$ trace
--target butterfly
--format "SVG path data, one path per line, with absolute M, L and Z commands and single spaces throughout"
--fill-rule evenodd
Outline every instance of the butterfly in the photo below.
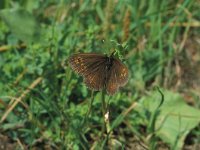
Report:
M 82 76 L 83 76 L 84 83 L 85 83 L 87 87 L 95 91 L 106 90 L 109 95 L 112 95 L 116 93 L 120 87 L 124 86 L 127 83 L 128 79 L 128 69 L 118 58 L 114 57 L 114 53 L 113 53 L 109 56 L 103 54 L 89 53 L 79 53 L 73 55 L 69 57 L 69 64 L 74 71 L 78 74 Z

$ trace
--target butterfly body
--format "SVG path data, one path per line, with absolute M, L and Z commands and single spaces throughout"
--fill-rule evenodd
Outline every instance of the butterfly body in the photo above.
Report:
M 110 57 L 107 56 L 106 61 L 106 70 L 108 71 L 112 68 L 113 64 L 114 58 Z
M 128 69 L 120 60 L 116 58 L 112 55 L 111 56 L 107 56 L 102 54 L 90 53 L 78 53 L 80 54 L 75 54 L 70 57 L 69 59 L 69 63 L 72 69 L 77 73 L 82 76 L 83 76 L 85 84 L 91 89 L 97 91 L 105 89 L 109 95 L 112 95 L 118 91 L 118 89 L 126 84 L 128 80 Z

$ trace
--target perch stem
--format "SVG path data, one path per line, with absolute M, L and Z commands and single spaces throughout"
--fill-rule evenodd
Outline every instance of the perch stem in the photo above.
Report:
M 103 120 L 102 133 L 102 137 L 107 130 L 106 129 L 107 126 L 105 125 L 107 124 L 105 116 L 107 111 L 106 108 L 105 95 L 105 90 L 103 90 L 102 93 L 102 98 L 101 96 L 102 104 L 102 110 Z

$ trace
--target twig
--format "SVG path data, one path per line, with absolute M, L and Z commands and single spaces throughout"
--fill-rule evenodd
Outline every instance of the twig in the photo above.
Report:
M 26 73 L 27 72 L 27 68 L 23 68 L 25 69 L 21 72 L 23 73 L 20 73 L 18 77 L 16 79 L 14 83 L 14 85 L 17 85 L 19 82 L 23 77 Z
M 38 78 L 34 81 L 33 82 L 21 95 L 21 96 L 17 98 L 15 102 L 9 107 L 2 117 L 0 123 L 1 123 L 5 120 L 8 115 L 15 107 L 23 98 L 25 98 L 28 93 L 36 86 L 41 82 L 43 78 L 41 77 Z
M 1 98 L 0 100 L 0 104 L 1 104 L 5 107 L 7 107 L 7 105 Z
M 6 96 L 2 96 L 2 98 L 1 100 L 0 98 L 0 103 L 6 108 L 10 107 L 8 106 L 11 105 L 13 102 L 14 104 L 14 102 L 17 98 L 16 97 Z M 21 101 L 18 103 L 21 103 L 24 107 L 24 108 L 28 109 L 28 105 Z M 5 103 L 2 99 L 4 99 L 4 98 L 9 99 L 10 99 L 9 104 Z
M 8 45 L 4 45 L 0 47 L 0 52 L 1 52 L 14 48 L 25 48 L 27 46 L 25 44 L 21 44 L 19 45 L 14 46 Z
M 190 26 L 191 27 L 196 28 L 200 27 L 200 22 L 196 21 L 191 21 L 193 22 L 181 22 L 183 23 L 179 22 L 171 22 L 169 25 L 169 27 L 173 27 L 177 26 L 178 27 L 186 27 Z M 147 22 L 146 25 L 147 27 L 151 27 L 152 26 L 150 22 Z M 162 26 L 166 25 L 168 23 L 162 23 Z
M 130 111 L 132 111 L 132 109 L 133 109 L 139 104 L 137 102 L 133 102 L 129 108 L 125 110 L 122 114 L 124 115 L 122 116 L 127 116 Z
M 19 145 L 21 148 L 21 150 L 24 150 L 25 149 L 23 145 L 19 139 L 18 137 L 16 140 Z

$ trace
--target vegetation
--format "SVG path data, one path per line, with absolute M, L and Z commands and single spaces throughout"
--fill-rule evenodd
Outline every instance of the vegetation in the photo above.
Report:
M 59 0 L 40 1 L 24 0 L 0 0 L 0 7 L 0 120 L 0 148 L 17 149 L 125 149 L 143 150 L 148 149 L 200 149 L 200 92 L 200 35 L 200 3 L 195 0 L 110 0 Z M 74 73 L 67 63 L 70 55 L 80 52 L 91 52 L 109 54 L 114 50 L 117 52 L 117 56 L 125 63 L 129 70 L 129 82 L 113 96 L 106 95 L 102 92 L 92 91 L 85 86 L 81 77 Z

